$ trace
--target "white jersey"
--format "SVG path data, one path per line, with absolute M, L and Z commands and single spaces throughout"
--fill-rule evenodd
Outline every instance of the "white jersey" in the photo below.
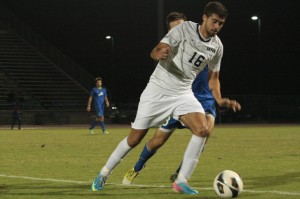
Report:
M 223 46 L 218 36 L 213 36 L 209 41 L 204 41 L 200 35 L 200 24 L 189 21 L 187 21 L 173 28 L 160 42 L 168 44 L 171 48 L 172 53 L 170 55 L 167 60 L 160 61 L 151 76 L 147 87 L 161 93 L 169 95 L 179 95 L 192 92 L 191 86 L 197 74 L 204 69 L 207 64 L 209 69 L 215 72 L 220 71 L 220 65 L 223 54 Z

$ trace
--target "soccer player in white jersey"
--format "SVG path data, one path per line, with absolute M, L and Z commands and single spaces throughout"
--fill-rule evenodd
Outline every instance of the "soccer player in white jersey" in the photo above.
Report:
M 152 138 L 146 143 L 140 155 L 140 157 L 132 169 L 129 170 L 125 175 L 123 179 L 123 184 L 132 184 L 134 180 L 145 166 L 146 163 L 156 152 L 169 138 L 178 127 L 180 129 L 185 128 L 179 121 L 169 117 L 164 124 L 159 127 Z M 208 84 L 208 80 L 209 72 L 207 65 L 197 76 L 192 85 L 192 89 L 196 98 L 201 104 L 204 109 L 206 116 L 209 133 L 210 136 L 214 127 L 214 123 L 216 115 L 215 106 L 215 99 L 212 94 Z M 178 25 L 186 21 L 186 17 L 183 13 L 177 12 L 170 12 L 166 18 L 167 26 L 169 30 Z M 217 100 L 219 106 L 233 109 L 240 110 L 241 106 L 237 101 L 230 99 L 226 98 L 222 98 Z M 173 182 L 177 177 L 181 167 L 181 163 L 176 172 L 170 177 Z M 219 89 L 217 92 L 220 93 Z
M 197 74 L 207 65 L 212 72 L 209 78 L 209 84 L 213 93 L 220 87 L 218 79 L 223 51 L 223 46 L 217 34 L 224 25 L 228 12 L 224 5 L 219 2 L 210 2 L 205 7 L 202 19 L 203 19 L 202 25 L 192 22 L 185 22 L 172 29 L 151 52 L 151 58 L 159 62 L 141 96 L 135 120 L 132 124 L 131 133 L 120 142 L 103 167 L 91 186 L 93 191 L 102 190 L 106 180 L 113 170 L 133 147 L 138 145 L 147 133 L 150 127 L 160 124 L 169 116 L 180 120 L 183 124 L 189 128 L 193 135 L 185 152 L 181 169 L 179 174 L 172 187 L 186 194 L 197 194 L 198 190 L 193 190 L 187 183 L 187 179 L 191 176 L 197 164 L 199 156 L 209 133 L 204 111 L 201 105 L 195 97 L 192 91 L 191 86 Z M 220 97 L 214 94 L 215 98 Z

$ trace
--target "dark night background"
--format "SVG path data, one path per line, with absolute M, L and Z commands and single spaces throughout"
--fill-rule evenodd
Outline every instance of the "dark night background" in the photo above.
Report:
M 0 0 L 0 3 L 65 54 L 94 76 L 102 76 L 106 87 L 110 89 L 113 85 L 113 76 L 117 77 L 116 86 L 117 93 L 113 93 L 113 98 L 123 102 L 137 101 L 149 78 L 155 66 L 149 55 L 153 47 L 157 44 L 161 37 L 158 31 L 158 4 L 163 4 L 163 14 L 164 18 L 170 11 L 179 11 L 185 13 L 190 21 L 201 22 L 202 13 L 204 6 L 208 1 L 200 0 L 72 0 Z M 230 15 L 219 35 L 224 45 L 224 54 L 220 75 L 223 96 L 232 95 L 265 95 L 272 96 L 299 95 L 300 88 L 298 56 L 300 52 L 299 48 L 300 24 L 299 20 L 300 16 L 297 0 L 278 1 L 270 0 L 223 0 L 224 5 L 228 8 Z M 250 19 L 252 15 L 258 15 L 261 20 L 261 61 L 259 48 L 258 23 Z M 114 39 L 114 60 L 115 70 L 112 70 L 111 40 L 106 40 L 105 35 L 112 35 Z M 166 32 L 165 23 L 162 30 Z

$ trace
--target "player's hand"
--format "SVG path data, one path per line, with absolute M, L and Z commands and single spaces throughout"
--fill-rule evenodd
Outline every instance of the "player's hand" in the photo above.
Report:
M 163 44 L 161 43 L 153 49 L 151 53 L 151 58 L 155 60 L 156 61 L 158 61 L 162 60 L 167 59 L 171 52 L 171 48 L 167 44 Z
M 224 107 L 226 107 L 232 109 L 234 112 L 242 110 L 241 109 L 241 105 L 235 100 L 230 99 L 226 98 L 222 98 L 222 99 L 219 103 L 218 101 L 219 106 Z
M 87 112 L 90 112 L 91 108 L 90 106 L 87 106 L 87 110 L 86 108 Z
M 230 104 L 229 107 L 230 105 L 229 109 L 230 107 L 234 112 L 242 110 L 241 109 L 241 105 L 239 104 L 240 103 L 235 100 L 230 100 Z
M 108 101 L 106 103 L 106 107 L 110 107 L 108 106 L 110 105 Z
M 158 60 L 162 60 L 167 59 L 171 51 L 170 47 L 164 47 L 160 49 L 159 48 L 157 56 Z

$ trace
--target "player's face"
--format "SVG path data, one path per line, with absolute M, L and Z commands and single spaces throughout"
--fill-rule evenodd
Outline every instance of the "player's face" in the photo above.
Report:
M 216 14 L 212 14 L 212 15 L 208 17 L 205 14 L 203 17 L 204 33 L 202 31 L 203 36 L 208 37 L 212 37 L 216 35 L 220 31 L 223 26 L 225 22 L 225 19 L 220 17 Z
M 96 83 L 96 87 L 99 88 L 102 86 L 102 81 L 100 80 L 99 79 Z
M 184 20 L 183 19 L 180 19 L 173 21 L 169 23 L 170 30 L 174 27 L 184 22 Z

